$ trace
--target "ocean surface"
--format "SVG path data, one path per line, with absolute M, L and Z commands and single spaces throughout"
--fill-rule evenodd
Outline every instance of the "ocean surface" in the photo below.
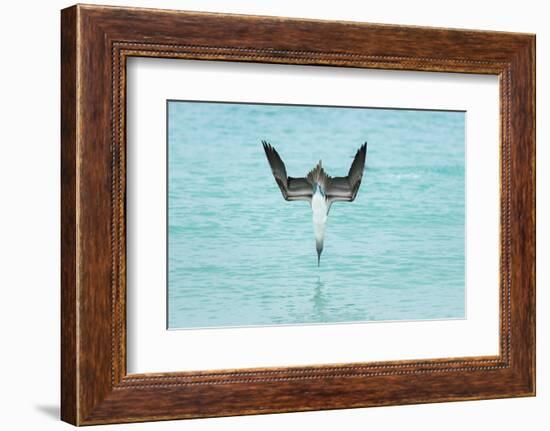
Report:
M 465 317 L 465 112 L 211 103 L 168 101 L 168 325 L 169 329 L 184 328 L 335 323 L 393 320 L 455 319 Z M 345 177 L 357 150 L 363 142 L 368 141 L 366 168 L 356 200 L 352 202 L 335 202 L 330 210 L 320 268 L 317 263 L 311 211 L 308 202 L 285 202 L 273 177 L 260 141 L 267 140 L 276 148 L 285 163 L 289 176 L 302 177 L 321 159 L 328 175 Z

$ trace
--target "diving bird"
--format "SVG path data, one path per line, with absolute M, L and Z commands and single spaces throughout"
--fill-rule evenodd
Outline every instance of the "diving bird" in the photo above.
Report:
M 288 201 L 307 201 L 311 205 L 316 248 L 319 267 L 321 254 L 323 250 L 326 223 L 332 203 L 339 201 L 351 202 L 355 199 L 362 180 L 366 157 L 367 145 L 366 141 L 358 150 L 350 167 L 347 177 L 332 177 L 326 174 L 321 161 L 304 177 L 297 178 L 287 176 L 285 165 L 275 148 L 266 141 L 262 141 L 263 147 L 276 182 L 280 188 L 283 198 Z

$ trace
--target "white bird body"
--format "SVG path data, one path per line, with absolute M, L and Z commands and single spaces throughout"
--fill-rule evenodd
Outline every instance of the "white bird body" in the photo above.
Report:
M 312 197 L 311 202 L 312 215 L 315 239 L 316 241 L 316 246 L 318 253 L 319 258 L 321 250 L 322 252 L 327 218 L 328 212 L 328 206 L 326 198 L 320 191 L 318 187 Z

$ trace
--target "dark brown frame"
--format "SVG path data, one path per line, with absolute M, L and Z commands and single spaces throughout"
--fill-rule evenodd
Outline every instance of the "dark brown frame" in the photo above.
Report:
M 189 12 L 78 5 L 62 11 L 61 42 L 62 51 L 61 136 L 62 240 L 61 419 L 77 425 L 375 406 L 535 395 L 535 35 L 412 27 Z M 126 371 L 125 284 L 125 66 L 128 56 L 136 56 L 351 67 L 492 74 L 500 76 L 501 172 L 500 355 L 492 357 L 469 357 L 393 362 L 341 364 L 320 366 L 128 375 Z

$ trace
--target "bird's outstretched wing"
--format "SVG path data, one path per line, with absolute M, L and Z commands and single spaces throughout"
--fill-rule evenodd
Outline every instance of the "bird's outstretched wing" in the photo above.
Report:
M 288 177 L 284 163 L 278 153 L 270 144 L 265 141 L 261 141 L 274 177 L 280 189 L 285 200 L 290 201 L 302 200 L 307 201 L 311 201 L 313 191 L 311 185 L 306 178 L 298 178 Z
M 325 192 L 329 205 L 336 201 L 353 201 L 357 194 L 362 178 L 365 164 L 367 147 L 366 141 L 358 150 L 346 177 L 331 177 L 326 186 Z

